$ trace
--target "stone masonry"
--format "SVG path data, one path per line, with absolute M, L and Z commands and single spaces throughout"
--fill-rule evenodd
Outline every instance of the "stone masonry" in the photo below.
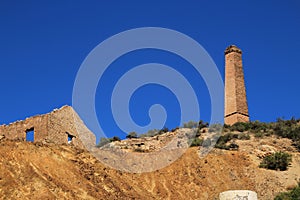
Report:
M 242 51 L 237 47 L 233 45 L 227 47 L 225 51 L 225 115 L 224 120 L 225 124 L 231 125 L 237 122 L 248 122 L 249 120 L 248 108 L 246 94 L 243 69 L 242 62 Z
M 47 114 L 39 115 L 31 117 L 21 121 L 17 121 L 9 124 L 10 125 L 0 125 L 0 136 L 3 136 L 8 139 L 15 140 L 26 140 L 26 132 L 34 130 L 34 142 L 46 142 L 60 144 L 64 144 L 71 143 L 77 147 L 84 148 L 82 141 L 87 141 L 94 145 L 96 140 L 94 134 L 86 127 L 72 107 L 68 106 L 63 106 L 62 108 L 53 110 L 53 111 Z

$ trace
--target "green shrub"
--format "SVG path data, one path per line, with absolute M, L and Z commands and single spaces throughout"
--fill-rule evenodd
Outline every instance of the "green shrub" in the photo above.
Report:
M 250 135 L 246 133 L 232 134 L 234 133 L 227 133 L 223 135 L 222 135 L 219 137 L 217 142 L 215 146 L 215 148 L 223 149 L 227 150 L 232 149 L 237 149 L 239 148 L 237 144 L 233 143 L 226 145 L 229 142 L 233 139 L 246 140 L 250 140 Z
M 265 135 L 261 132 L 255 132 L 254 135 L 255 138 L 261 138 Z
M 235 143 L 232 143 L 228 145 L 229 149 L 236 150 L 240 149 L 239 148 L 239 145 Z
M 223 127 L 225 129 L 229 129 L 231 126 L 227 124 L 224 124 Z
M 234 124 L 229 128 L 231 131 L 237 131 L 242 132 L 246 131 L 250 129 L 249 123 L 243 122 L 238 122 Z
M 117 136 L 113 136 L 115 137 L 109 139 L 113 142 L 117 141 L 121 141 L 121 139 Z
M 286 138 L 292 139 L 294 141 L 299 141 L 300 139 L 300 126 L 298 125 L 299 121 L 299 118 L 297 121 L 296 119 L 292 117 L 290 120 L 277 119 L 277 122 L 272 124 L 272 128 L 273 128 L 275 134 L 281 137 Z
M 292 159 L 291 160 L 291 155 L 287 153 L 283 152 L 276 152 L 270 155 L 266 156 L 260 164 L 259 167 L 264 168 L 275 170 L 279 170 L 278 169 L 282 171 L 287 170 L 287 168 L 289 165 Z
M 213 124 L 209 126 L 208 132 L 210 133 L 215 132 L 215 133 L 220 132 L 218 133 L 222 132 L 223 126 L 220 124 Z
M 269 124 L 257 121 L 253 121 L 255 122 L 238 122 L 232 125 L 233 126 L 228 125 L 224 125 L 224 128 L 231 131 L 236 131 L 243 132 L 248 131 L 256 133 L 259 132 L 265 132 L 271 129 L 271 125 Z
M 178 130 L 180 128 L 178 127 L 171 129 L 170 133 L 171 132 L 174 132 Z
M 166 127 L 164 127 L 164 128 L 160 130 L 156 129 L 152 129 L 147 132 L 148 133 L 140 134 L 139 137 L 141 138 L 148 137 L 152 137 L 163 134 L 169 132 L 169 129 Z M 174 129 L 173 131 L 172 129 L 172 132 L 176 130 L 178 129 Z
M 298 141 L 293 142 L 293 144 L 291 145 L 295 146 L 295 147 L 300 153 L 300 140 Z
M 153 129 L 149 130 L 147 133 L 141 134 L 140 133 L 140 138 L 147 137 L 152 137 L 158 135 L 159 130 L 157 129 Z
M 190 144 L 190 147 L 199 146 L 201 146 L 203 143 L 203 139 L 201 139 L 197 137 L 193 139 L 192 140 Z
M 188 122 L 183 124 L 183 127 L 186 128 L 197 128 L 198 127 L 198 123 L 194 121 L 190 121 Z
M 169 132 L 169 129 L 166 127 L 165 127 L 159 131 L 158 134 L 159 135 Z
M 99 143 L 95 146 L 99 148 L 111 142 L 117 141 L 121 141 L 121 139 L 117 136 L 113 136 L 115 137 L 109 138 L 101 137 Z
M 227 150 L 232 149 L 236 149 L 239 147 L 235 145 L 237 144 L 232 143 L 228 145 L 226 143 L 232 140 L 233 139 L 238 139 L 239 135 L 239 134 L 228 133 L 224 135 L 221 135 L 218 139 L 217 144 L 216 142 L 215 148 L 223 149 Z
M 202 130 L 201 129 L 209 127 L 209 123 L 205 122 L 202 121 L 204 120 L 200 120 L 198 123 L 198 130 Z
M 222 135 L 220 136 L 217 142 L 218 143 L 222 143 L 226 144 L 228 142 L 233 139 L 238 139 L 239 135 L 238 134 L 228 133 L 224 135 Z
M 195 130 L 195 135 L 196 137 L 200 137 L 201 135 L 201 133 L 205 133 L 207 131 L 204 129 L 202 129 L 207 127 L 210 125 L 206 122 L 203 122 L 203 120 L 198 121 L 200 122 L 190 121 L 188 122 L 183 124 L 183 127 L 186 128 L 195 129 L 196 131 Z
M 231 143 L 228 145 L 227 145 L 223 143 L 219 143 L 221 144 L 217 144 L 216 143 L 215 148 L 227 150 L 238 150 L 239 149 L 239 145 L 238 145 L 235 143 Z
M 280 118 L 274 123 L 271 124 L 273 129 L 274 134 L 284 138 L 288 138 L 292 140 L 293 144 L 293 147 L 294 145 L 299 152 L 300 150 L 300 132 L 299 119 L 296 120 L 293 116 L 290 120 L 284 120 Z
M 238 135 L 238 139 L 243 140 L 250 140 L 250 135 L 246 133 L 241 133 Z
M 195 135 L 195 137 L 200 137 L 202 132 L 198 129 L 197 128 Z M 203 131 L 205 131 L 204 129 Z
M 274 200 L 299 200 L 300 198 L 300 183 L 298 183 L 298 186 L 287 192 L 284 192 L 277 195 Z
M 250 127 L 250 131 L 255 133 L 262 132 L 266 132 L 271 129 L 271 128 L 270 124 L 265 123 L 257 121 L 253 121 L 255 122 L 251 122 L 249 123 Z
M 231 149 L 230 148 L 229 146 L 223 143 L 219 143 L 218 145 L 218 142 L 215 146 L 215 148 L 227 150 Z
M 129 134 L 125 137 L 130 139 L 133 138 L 138 138 L 138 134 L 135 132 L 132 132 L 128 133 Z

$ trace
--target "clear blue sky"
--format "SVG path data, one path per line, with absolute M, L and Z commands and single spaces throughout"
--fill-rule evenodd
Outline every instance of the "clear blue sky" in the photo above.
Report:
M 98 44 L 114 34 L 133 28 L 153 26 L 177 30 L 191 37 L 197 41 L 204 47 L 214 60 L 220 71 L 224 76 L 224 49 L 231 44 L 235 44 L 243 50 L 243 59 L 248 102 L 251 120 L 272 121 L 279 117 L 289 118 L 293 116 L 300 118 L 300 110 L 299 106 L 300 98 L 299 88 L 300 84 L 300 2 L 296 0 L 280 1 L 158 1 L 28 1 L 1 0 L 0 5 L 0 89 L 1 93 L 0 104 L 0 124 L 7 123 L 33 115 L 48 112 L 65 104 L 71 105 L 73 84 L 78 70 L 81 64 L 90 51 Z M 125 69 L 138 63 L 157 62 L 171 65 L 185 65 L 183 61 L 168 53 L 157 51 L 140 51 L 119 59 L 113 64 L 105 79 L 106 89 L 98 87 L 96 98 L 97 102 L 96 108 L 105 130 L 109 131 L 113 135 L 119 134 L 120 130 L 114 125 L 109 108 L 109 88 L 114 86 L 108 81 L 113 78 L 116 71 L 120 73 Z M 161 87 L 153 85 L 144 87 L 134 95 L 134 99 L 137 103 L 131 105 L 132 116 L 138 123 L 143 124 L 147 123 L 147 106 L 156 103 L 162 103 L 170 114 L 166 126 L 171 128 L 177 125 L 180 114 L 178 110 L 178 103 L 169 91 Z M 201 106 L 201 118 L 208 122 L 210 117 L 210 101 L 208 93 L 203 82 L 193 81 L 201 88 L 198 95 Z M 194 71 L 182 72 L 194 77 Z M 145 97 L 149 92 L 153 98 Z

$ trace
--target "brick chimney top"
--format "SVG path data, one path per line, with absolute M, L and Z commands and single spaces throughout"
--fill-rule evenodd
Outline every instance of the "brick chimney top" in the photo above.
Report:
M 225 55 L 229 53 L 234 52 L 242 54 L 241 48 L 240 50 L 237 46 L 233 45 L 231 45 L 227 47 L 224 53 L 225 53 Z

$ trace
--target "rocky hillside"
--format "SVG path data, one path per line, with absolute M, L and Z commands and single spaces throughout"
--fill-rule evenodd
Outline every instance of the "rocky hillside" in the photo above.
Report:
M 198 156 L 199 147 L 189 148 L 182 157 L 167 167 L 153 172 L 137 174 L 131 173 L 126 173 L 109 168 L 96 159 L 88 152 L 77 148 L 71 145 L 60 145 L 40 143 L 29 143 L 21 141 L 12 141 L 4 139 L 0 140 L 0 199 L 202 199 L 218 199 L 218 194 L 226 190 L 245 189 L 256 191 L 259 198 L 264 200 L 273 199 L 277 193 L 284 191 L 296 185 L 300 177 L 300 154 L 292 145 L 292 140 L 271 136 L 259 138 L 250 133 L 250 140 L 235 140 L 240 149 L 234 151 L 230 150 L 214 149 L 203 159 Z M 284 151 L 292 154 L 292 162 L 287 171 L 277 171 L 260 168 L 258 166 L 263 157 L 268 154 L 277 151 Z

